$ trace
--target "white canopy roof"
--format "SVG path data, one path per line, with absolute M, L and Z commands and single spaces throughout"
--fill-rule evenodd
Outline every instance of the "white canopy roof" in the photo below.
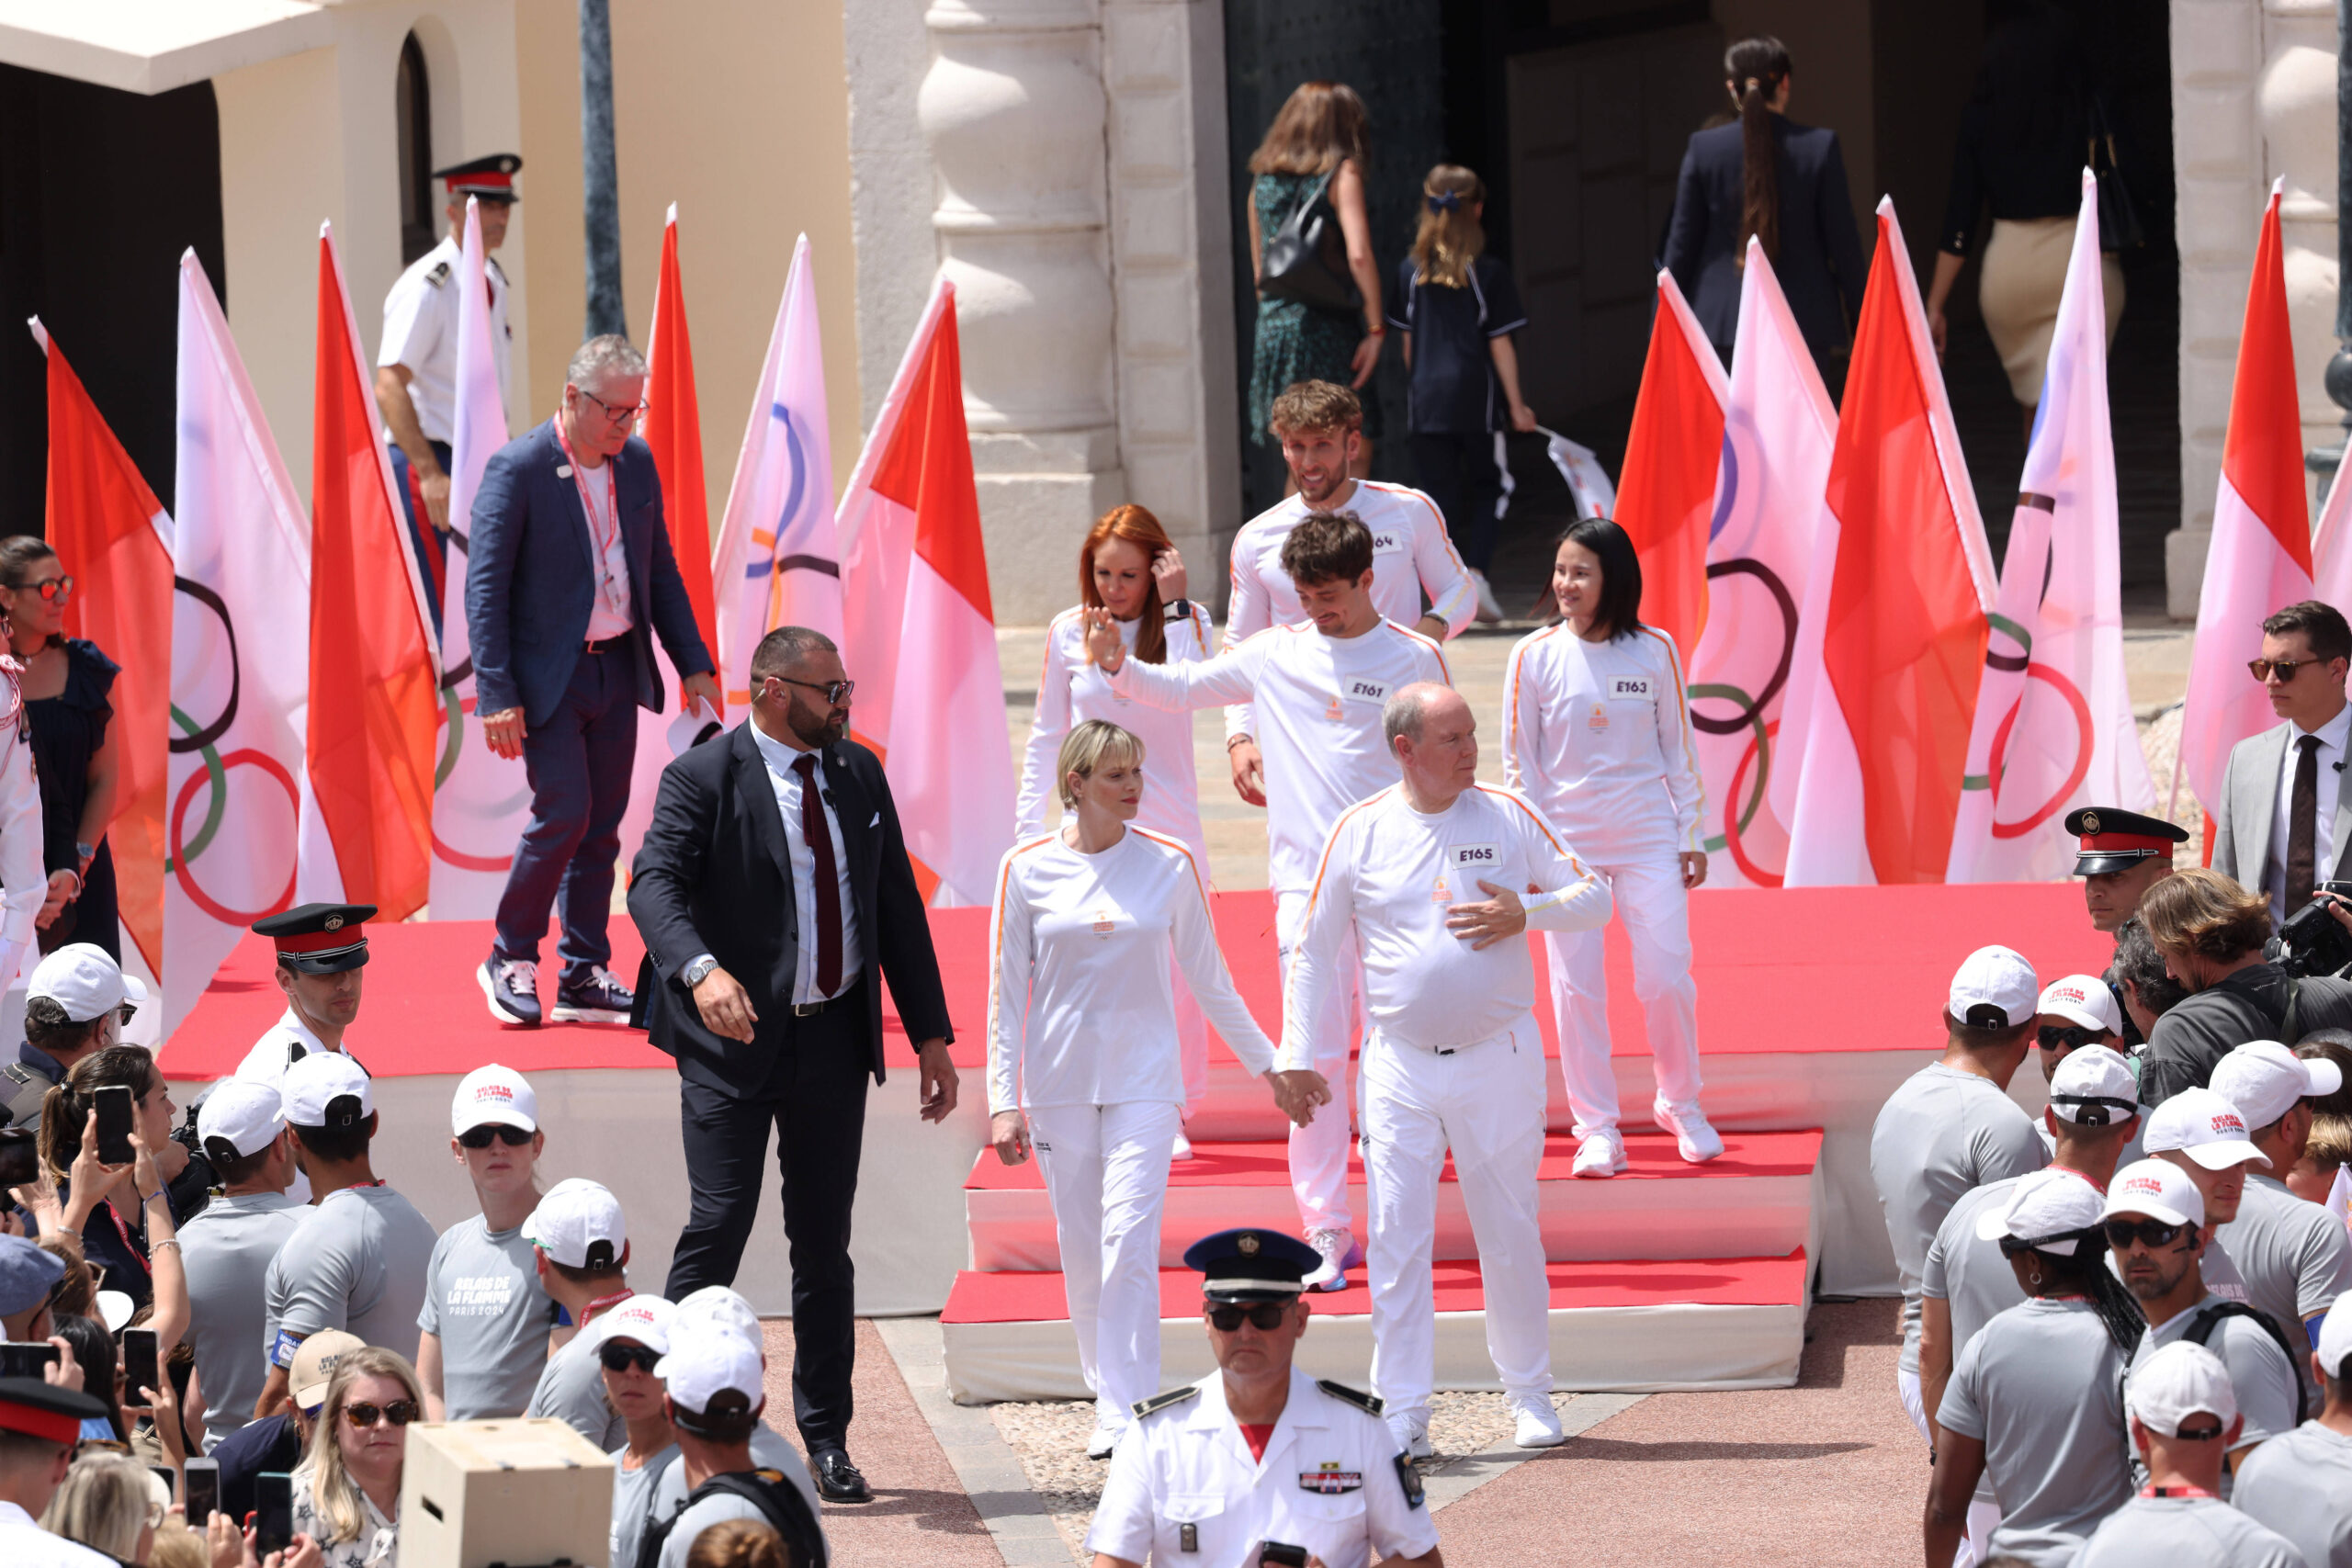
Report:
M 149 96 L 239 68 L 328 44 L 332 23 L 320 6 L 300 0 L 0 0 L 0 62 Z

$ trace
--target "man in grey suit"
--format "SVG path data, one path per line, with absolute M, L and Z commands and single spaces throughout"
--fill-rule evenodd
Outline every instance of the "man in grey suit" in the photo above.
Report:
M 2346 670 L 2352 668 L 2352 628 L 2338 609 L 2315 600 L 2290 605 L 2264 620 L 2260 655 L 2250 666 L 2282 723 L 2235 745 L 2229 758 L 2217 822 L 2212 869 L 2267 896 L 2275 924 L 2308 904 L 2319 881 L 2352 878 L 2352 796 L 2343 789 L 2352 717 L 2346 697 Z

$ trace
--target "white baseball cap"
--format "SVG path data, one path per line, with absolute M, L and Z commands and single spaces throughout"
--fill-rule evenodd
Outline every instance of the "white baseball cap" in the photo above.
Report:
M 351 1056 L 341 1052 L 311 1051 L 288 1067 L 279 1084 L 286 1121 L 298 1127 L 340 1130 L 356 1126 L 374 1111 L 368 1076 Z
M 112 1290 L 100 1290 L 95 1292 L 95 1302 L 101 1320 L 110 1334 L 119 1334 L 136 1312 L 136 1304 L 128 1293 Z
M 736 1334 L 706 1326 L 691 1332 L 673 1324 L 673 1343 L 653 1371 L 666 1384 L 669 1396 L 679 1411 L 702 1416 L 720 1395 L 731 1392 L 743 1397 L 747 1409 L 756 1412 L 764 1404 L 764 1371 L 759 1352 Z
M 2019 1180 L 2007 1203 L 1990 1207 L 1977 1217 L 1975 1231 L 1979 1240 L 1997 1240 L 2007 1236 L 2034 1243 L 2037 1250 L 2071 1258 L 2076 1252 L 2080 1233 L 2096 1229 L 2102 1221 L 2102 1196 L 2092 1183 L 2071 1171 L 2052 1169 L 2034 1173 Z
M 241 1158 L 261 1152 L 288 1124 L 278 1089 L 266 1083 L 232 1078 L 215 1088 L 198 1111 L 198 1139 L 216 1164 L 223 1163 L 223 1155 L 211 1147 L 216 1139 L 225 1144 L 227 1158 Z
M 2342 1382 L 2347 1375 L 2347 1361 L 2352 1361 L 2352 1291 L 2339 1296 L 2324 1315 L 2314 1348 L 2323 1366 Z
M 2114 995 L 2099 976 L 2079 974 L 2064 976 L 2043 988 L 2036 1004 L 2038 1013 L 2065 1018 L 2084 1027 L 2120 1034 L 2121 1021 Z
M 677 1303 L 676 1326 L 682 1331 L 690 1325 L 710 1325 L 732 1332 L 757 1348 L 763 1348 L 763 1335 L 757 1314 L 746 1299 L 727 1286 L 712 1285 L 693 1292 Z
M 2279 1042 L 2255 1041 L 2242 1044 L 2226 1054 L 2214 1067 L 2210 1082 L 2212 1089 L 2237 1106 L 2252 1128 L 2266 1128 L 2279 1120 L 2304 1097 L 2334 1094 L 2342 1087 L 2343 1076 L 2338 1065 L 2324 1056 L 2302 1059 Z
M 2059 1063 L 2050 1077 L 2050 1100 L 2052 1111 L 2061 1119 L 2082 1125 L 2115 1125 L 2138 1113 L 2138 1085 L 2124 1056 L 2104 1045 L 2087 1045 L 2075 1050 Z
M 488 1064 L 467 1074 L 458 1085 L 452 1102 L 452 1134 L 460 1135 L 479 1125 L 498 1124 L 515 1126 L 526 1132 L 537 1132 L 536 1093 L 519 1072 L 497 1064 Z
M 562 1180 L 548 1190 L 522 1226 L 522 1235 L 556 1262 L 570 1268 L 605 1269 L 625 1259 L 627 1241 L 622 1208 L 608 1189 L 594 1181 L 575 1178 Z
M 2032 966 L 2021 954 L 2005 946 L 1994 945 L 1978 949 L 1964 960 L 1951 980 L 1948 1007 L 1952 1018 L 1975 1028 L 2006 1029 L 2028 1021 L 2035 1014 L 2040 992 Z
M 2101 1215 L 2102 1219 L 2122 1214 L 2139 1214 L 2172 1224 L 2202 1224 L 2206 1214 L 2202 1195 L 2191 1179 L 2177 1166 L 2162 1160 L 2143 1159 L 2123 1168 L 2112 1180 Z
M 2182 1338 L 2154 1350 L 2127 1378 L 2126 1395 L 2130 1410 L 2150 1431 L 2167 1438 L 2177 1437 L 2183 1424 L 2192 1416 L 2207 1414 L 2218 1416 L 2225 1432 L 2239 1412 L 2228 1370 L 2220 1358 L 2206 1348 Z
M 56 1001 L 74 1022 L 87 1022 L 128 1002 L 135 1006 L 145 1003 L 149 994 L 141 980 L 124 974 L 117 962 L 102 949 L 87 942 L 62 945 L 40 959 L 28 978 L 27 998 Z
M 631 1339 L 666 1356 L 670 1348 L 670 1330 L 678 1309 L 662 1297 L 640 1294 L 633 1296 L 595 1317 L 591 1328 L 592 1344 L 599 1346 L 612 1339 Z
M 2149 1155 L 2179 1150 L 2207 1170 L 2222 1170 L 2256 1161 L 2267 1169 L 2271 1162 L 2249 1140 L 2246 1122 L 2237 1105 L 2211 1089 L 2196 1088 L 2177 1092 L 2151 1113 L 2144 1132 L 2143 1147 Z

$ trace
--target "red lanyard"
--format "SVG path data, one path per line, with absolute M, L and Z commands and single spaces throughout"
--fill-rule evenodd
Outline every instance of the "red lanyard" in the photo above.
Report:
M 610 472 L 610 459 L 604 465 L 613 503 L 613 522 L 608 533 L 601 525 L 600 516 L 583 476 L 584 472 L 570 446 L 560 414 L 552 421 L 556 434 L 580 496 L 598 558 L 597 565 L 601 575 L 609 582 L 608 552 L 618 545 L 616 479 Z
M 119 1214 L 119 1211 L 109 1199 L 104 1201 L 103 1204 L 123 1244 L 126 1253 L 152 1278 L 153 1267 Z
M 2217 1492 L 2193 1486 L 2159 1487 L 2152 1484 L 2142 1489 L 2138 1495 L 2143 1498 L 2203 1498 L 2220 1501 Z
M 594 1299 L 584 1306 L 580 1316 L 579 1326 L 583 1329 L 597 1314 L 632 1297 L 636 1292 L 630 1289 L 625 1288 L 617 1292 Z
M 378 1188 L 385 1185 L 385 1179 L 378 1179 L 371 1180 L 349 1184 L 342 1190 L 359 1190 L 373 1188 Z

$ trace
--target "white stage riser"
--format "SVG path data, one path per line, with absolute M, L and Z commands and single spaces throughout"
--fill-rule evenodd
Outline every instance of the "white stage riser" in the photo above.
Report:
M 1804 1346 L 1804 1309 L 1797 1305 L 1669 1305 L 1647 1307 L 1557 1309 L 1549 1314 L 1555 1388 L 1574 1392 L 1660 1392 L 1789 1387 L 1795 1383 Z M 947 1375 L 952 1396 L 961 1404 L 1091 1397 L 1080 1376 L 1072 1328 L 1065 1321 L 943 1325 Z M 1368 1389 L 1373 1331 L 1369 1315 L 1316 1316 L 1298 1349 L 1296 1363 L 1309 1373 Z M 1500 1388 L 1486 1348 L 1484 1313 L 1442 1313 L 1437 1315 L 1434 1387 L 1442 1391 L 1494 1391 Z M 1206 1375 L 1215 1367 L 1199 1317 L 1163 1320 L 1161 1386 L 1170 1387 Z
M 1818 1168 L 1809 1176 L 1626 1180 L 1555 1180 L 1538 1184 L 1544 1241 L 1548 1260 L 1696 1259 L 1785 1255 L 1815 1243 L 1810 1225 L 1822 1196 Z M 975 1270 L 1059 1272 L 1062 1268 L 1050 1207 L 1045 1191 L 967 1190 L 966 1197 Z M 1289 1188 L 1261 1185 L 1186 1186 L 1170 1188 L 1160 1232 L 1159 1268 L 1180 1267 L 1183 1251 L 1204 1233 L 1244 1225 L 1273 1230 L 1295 1229 L 1298 1214 Z M 1475 1259 L 1476 1245 L 1458 1184 L 1444 1181 L 1438 1188 L 1436 1259 Z M 1363 1183 L 1353 1183 L 1350 1201 L 1358 1219 L 1369 1213 Z

